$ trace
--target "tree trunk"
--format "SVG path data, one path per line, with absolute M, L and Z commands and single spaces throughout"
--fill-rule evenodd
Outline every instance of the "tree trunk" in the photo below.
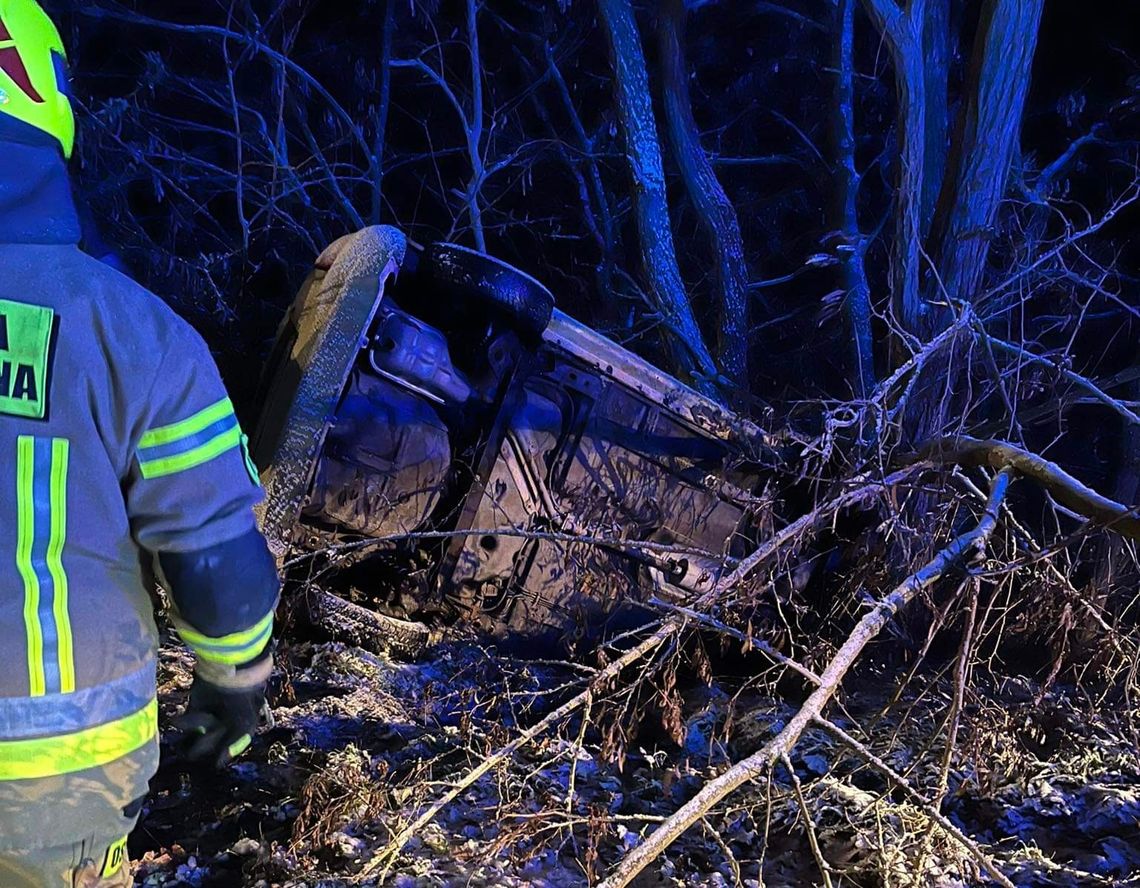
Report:
M 481 190 L 485 176 L 483 153 L 484 102 L 483 95 L 483 74 L 477 24 L 477 0 L 467 0 L 466 8 L 467 14 L 468 45 L 471 70 L 472 108 L 466 135 L 471 169 L 471 176 L 466 197 L 469 215 L 476 247 L 481 252 L 487 252 L 481 202 Z
M 380 80 L 371 157 L 373 177 L 372 202 L 370 217 L 371 224 L 380 224 L 383 217 L 382 199 L 383 201 L 384 154 L 391 97 L 391 76 L 392 40 L 394 28 L 394 9 L 396 0 L 384 0 L 384 15 L 381 34 L 381 57 L 379 73 Z
M 1005 191 L 1010 166 L 1019 141 L 1022 115 L 1028 89 L 1043 0 L 987 0 L 976 37 L 974 55 L 953 143 L 949 170 L 942 190 L 931 239 L 936 251 L 942 284 L 951 299 L 968 301 L 973 299 L 983 275 L 992 236 L 992 226 Z
M 661 153 L 649 90 L 646 63 L 630 0 L 599 0 L 600 16 L 609 45 L 613 67 L 618 115 L 624 135 L 632 180 L 632 195 L 639 236 L 641 257 L 653 301 L 670 333 L 669 346 L 679 369 L 687 373 L 703 392 L 715 395 L 716 367 L 695 319 L 679 273 L 670 224 Z
M 927 0 L 927 10 L 922 29 L 922 49 L 924 69 L 925 124 L 924 137 L 924 171 L 921 204 L 921 235 L 924 239 L 929 232 L 945 174 L 949 150 L 949 98 L 948 87 L 951 50 L 951 30 L 949 0 Z
M 689 73 L 684 48 L 685 8 L 683 0 L 663 0 L 658 16 L 659 49 L 664 82 L 662 86 L 668 139 L 687 192 L 712 249 L 716 277 L 720 318 L 718 356 L 725 373 L 742 393 L 748 392 L 748 352 L 749 312 L 747 289 L 748 278 L 738 217 L 701 145 L 700 132 L 693 114 L 688 82 Z
M 973 58 L 955 131 L 948 165 L 930 233 L 927 252 L 935 260 L 938 276 L 928 275 L 926 294 L 930 310 L 923 333 L 927 337 L 948 327 L 955 315 L 947 303 L 972 302 L 984 275 L 993 226 L 1004 193 L 1019 136 L 1043 0 L 986 0 L 974 41 Z M 946 430 L 952 418 L 963 415 L 962 375 L 966 363 L 947 352 L 929 369 L 932 388 L 921 397 L 912 424 L 914 441 Z
M 910 0 L 904 12 L 893 0 L 863 0 L 869 13 L 887 44 L 893 61 L 898 107 L 898 168 L 895 208 L 896 219 L 892 268 L 892 304 L 896 320 L 907 333 L 920 336 L 928 330 L 927 311 L 920 294 L 921 222 L 922 195 L 925 179 L 926 110 L 925 77 L 922 48 L 922 25 L 925 19 L 925 0 Z
M 841 271 L 852 353 L 853 390 L 857 398 L 865 398 L 874 390 L 875 381 L 870 292 L 864 265 L 866 239 L 859 228 L 857 206 L 860 177 L 856 169 L 854 115 L 854 11 L 857 0 L 838 0 L 838 37 L 835 47 L 837 76 L 834 125 L 838 202 L 838 228 L 842 234 L 843 263 Z

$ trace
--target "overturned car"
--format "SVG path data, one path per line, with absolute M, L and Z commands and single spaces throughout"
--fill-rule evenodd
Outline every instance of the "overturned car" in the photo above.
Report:
M 397 229 L 375 226 L 337 240 L 322 254 L 285 318 L 263 379 L 253 451 L 267 493 L 259 519 L 279 559 L 298 549 L 415 565 L 410 593 L 373 596 L 367 604 L 397 617 L 465 619 L 494 636 L 566 641 L 594 632 L 616 613 L 654 596 L 665 598 L 708 589 L 752 535 L 763 437 L 761 430 L 554 308 L 554 298 L 540 282 L 494 258 L 448 243 L 413 249 Z

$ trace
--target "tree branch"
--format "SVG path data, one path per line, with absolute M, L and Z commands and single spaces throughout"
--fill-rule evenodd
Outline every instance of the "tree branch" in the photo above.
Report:
M 1140 425 L 1140 417 L 1121 401 L 1111 397 L 1090 379 L 1067 368 L 1050 359 L 1032 352 L 1018 345 L 993 337 L 978 323 L 979 335 L 984 337 L 994 348 L 1029 362 L 1047 366 L 1090 394 L 1093 398 L 1106 406 L 1131 423 Z
M 685 622 L 681 620 L 672 620 L 662 625 L 658 630 L 596 674 L 584 691 L 562 705 L 481 762 L 434 802 L 410 824 L 403 829 L 362 868 L 356 879 L 363 880 L 382 871 L 380 882 L 384 882 L 392 862 L 410 838 L 431 821 L 443 808 L 505 759 L 532 740 L 588 703 L 594 695 L 616 678 L 626 668 L 652 652 L 678 632 Z
M 630 0 L 599 0 L 600 21 L 608 43 L 613 70 L 616 105 L 625 143 L 643 269 L 655 304 L 669 330 L 668 344 L 678 367 L 688 374 L 698 389 L 712 397 L 720 397 L 716 385 L 718 370 L 695 317 L 679 271 L 670 220 L 662 157 L 649 87 L 645 56 Z
M 1003 468 L 993 480 L 985 512 L 974 529 L 956 538 L 929 562 L 883 598 L 860 620 L 822 674 L 822 682 L 799 711 L 777 735 L 759 750 L 704 786 L 693 798 L 652 832 L 648 839 L 632 851 L 601 884 L 598 888 L 623 888 L 692 825 L 729 794 L 744 784 L 763 779 L 776 760 L 789 755 L 806 729 L 817 720 L 838 689 L 843 679 L 865 647 L 905 605 L 973 553 L 980 553 L 997 525 L 998 511 L 1015 474 L 1012 468 Z
M 966 436 L 933 440 L 921 450 L 920 456 L 924 459 L 936 462 L 966 465 L 983 465 L 995 469 L 1010 467 L 1041 484 L 1064 506 L 1131 539 L 1140 540 L 1140 520 L 1136 516 L 1136 507 L 1130 507 L 1103 496 L 1076 479 L 1055 463 L 1010 443 L 994 439 L 978 439 Z

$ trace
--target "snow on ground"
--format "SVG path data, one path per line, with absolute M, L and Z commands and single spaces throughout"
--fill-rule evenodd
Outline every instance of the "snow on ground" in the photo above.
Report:
M 301 643 L 280 652 L 286 678 L 274 695 L 273 722 L 242 760 L 219 774 L 186 768 L 169 738 L 147 810 L 131 844 L 138 886 L 347 886 L 399 828 L 473 765 L 562 700 L 582 673 L 569 665 L 525 662 L 462 639 L 440 644 L 417 663 L 401 663 L 336 643 Z M 750 690 L 736 677 L 686 688 L 682 746 L 652 727 L 631 738 L 621 768 L 599 755 L 600 735 L 575 723 L 533 745 L 468 789 L 394 859 L 386 884 L 410 888 L 433 886 L 582 886 L 593 880 L 716 773 L 753 750 L 795 711 L 792 705 Z M 1018 886 L 1140 885 L 1140 770 L 1133 741 L 1057 692 L 1036 701 L 1032 685 L 1010 681 L 968 701 L 957 755 L 949 765 L 946 815 L 991 852 Z M 923 810 L 890 788 L 876 773 L 821 734 L 806 736 L 794 759 L 818 839 L 836 885 L 955 886 L 985 884 L 967 855 L 945 837 Z M 802 828 L 801 807 L 779 771 L 770 791 L 757 787 L 742 791 L 683 838 L 636 884 L 644 886 L 801 886 L 821 883 L 818 868 Z M 939 684 L 907 696 L 876 724 L 889 687 L 882 677 L 856 676 L 837 721 L 852 731 L 875 725 L 861 736 L 876 753 L 927 791 L 938 784 L 947 693 Z M 190 655 L 173 646 L 163 651 L 161 705 L 167 718 L 180 709 L 190 682 Z

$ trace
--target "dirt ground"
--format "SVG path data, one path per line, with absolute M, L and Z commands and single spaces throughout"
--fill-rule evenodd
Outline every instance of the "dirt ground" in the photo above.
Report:
M 274 691 L 273 721 L 243 758 L 219 774 L 191 769 L 178 759 L 173 737 L 164 740 L 164 763 L 131 847 L 138 885 L 345 887 L 410 818 L 489 752 L 566 697 L 583 672 L 569 663 L 529 662 L 457 637 L 440 644 L 415 663 L 400 662 L 333 642 L 296 644 L 280 651 L 286 677 Z M 781 701 L 734 673 L 683 686 L 682 743 L 652 725 L 626 740 L 623 761 L 609 764 L 600 751 L 615 735 L 577 722 L 531 746 L 464 792 L 394 858 L 385 884 L 399 886 L 582 886 L 594 881 L 711 777 L 755 749 L 794 712 L 794 700 Z M 1017 886 L 1140 885 L 1140 769 L 1134 740 L 1112 726 L 1123 702 L 1097 706 L 1055 690 L 1040 699 L 1029 682 L 1009 680 L 967 701 L 956 756 L 946 769 L 945 815 L 989 852 Z M 743 790 L 680 840 L 637 884 L 645 886 L 805 886 L 823 883 L 802 823 L 805 809 L 834 886 L 959 886 L 987 884 L 969 857 L 911 803 L 827 736 L 808 734 L 794 757 L 804 802 L 797 800 L 786 774 L 776 772 L 769 786 Z M 939 681 L 925 682 L 879 719 L 889 683 L 866 671 L 852 682 L 838 718 L 919 788 L 931 792 L 941 778 L 943 729 L 949 694 Z M 160 675 L 162 711 L 168 720 L 184 703 L 192 662 L 185 650 L 165 648 Z

